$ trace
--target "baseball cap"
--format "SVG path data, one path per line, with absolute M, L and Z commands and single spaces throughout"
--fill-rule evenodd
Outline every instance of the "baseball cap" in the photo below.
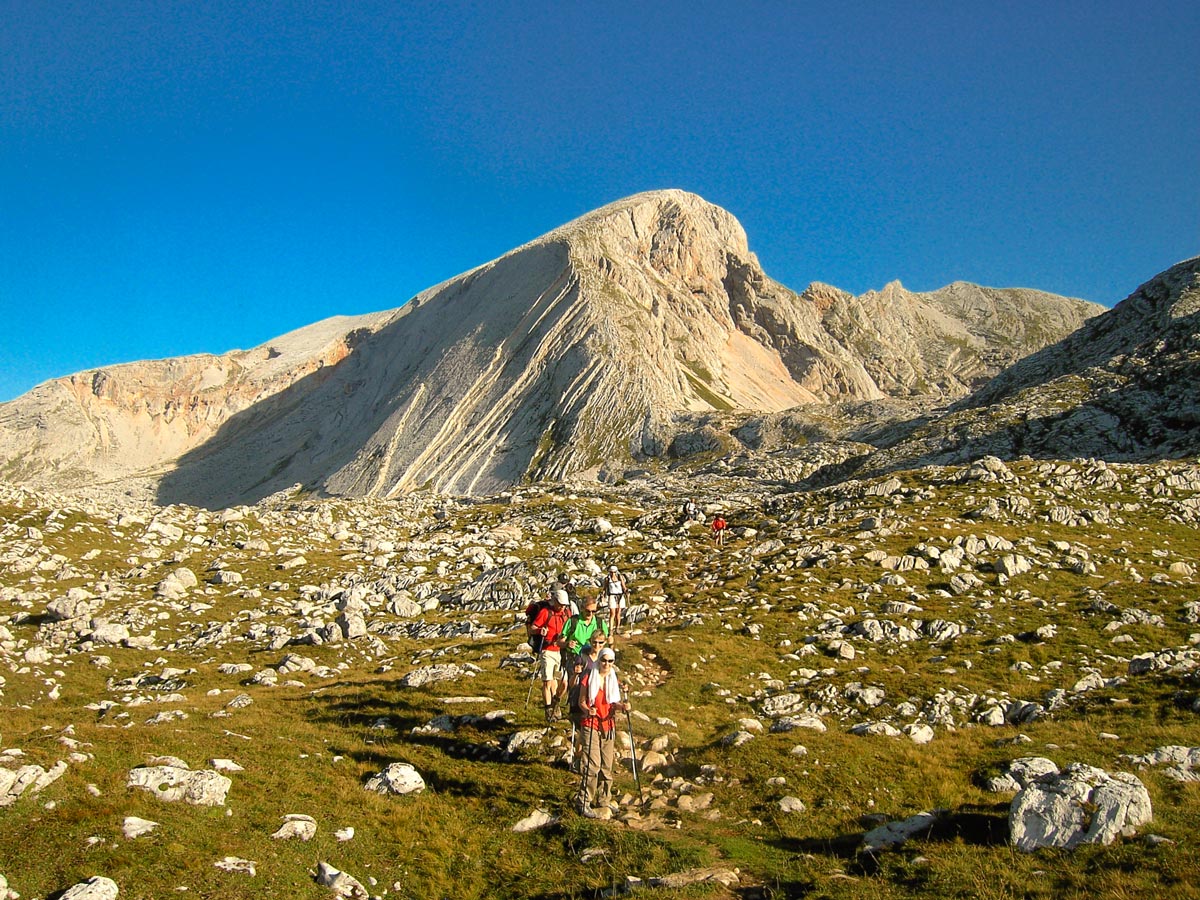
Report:
M 599 658 L 602 660 L 615 661 L 615 653 L 610 647 L 605 647 L 600 653 Z
M 553 599 L 558 603 L 565 606 L 568 602 L 568 596 L 565 590 L 559 589 L 555 589 L 552 593 Z

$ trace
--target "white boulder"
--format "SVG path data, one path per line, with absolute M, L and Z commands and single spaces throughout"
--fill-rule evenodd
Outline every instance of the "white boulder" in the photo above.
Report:
M 1136 833 L 1136 828 L 1152 820 L 1150 795 L 1140 780 L 1128 773 L 1111 774 L 1090 766 L 1076 763 L 1068 766 L 1060 774 L 1044 776 L 1023 789 L 1014 797 L 1009 814 L 1010 836 L 1015 847 L 1027 852 L 1043 847 L 1073 849 L 1083 844 L 1109 844 L 1119 836 L 1129 836 Z
M 161 800 L 172 801 L 182 800 L 192 805 L 207 806 L 224 805 L 228 791 L 232 784 L 230 779 L 212 770 L 194 770 L 168 765 L 136 767 L 129 772 L 127 787 L 134 787 L 149 791 Z
M 406 763 L 392 763 L 370 779 L 365 785 L 366 789 L 383 794 L 396 794 L 405 795 L 423 792 L 426 786 L 422 777 L 412 766 Z

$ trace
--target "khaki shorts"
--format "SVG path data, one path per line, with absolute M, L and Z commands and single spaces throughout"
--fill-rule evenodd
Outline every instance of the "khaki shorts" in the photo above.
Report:
M 546 682 L 552 682 L 561 679 L 564 673 L 561 658 L 561 653 L 557 650 L 546 650 L 542 652 L 540 660 L 541 681 Z

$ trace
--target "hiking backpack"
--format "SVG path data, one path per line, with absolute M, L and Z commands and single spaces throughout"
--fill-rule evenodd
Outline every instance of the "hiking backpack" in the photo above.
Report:
M 541 599 L 533 602 L 526 607 L 525 614 L 525 626 L 528 639 L 535 653 L 540 652 L 544 636 L 535 632 L 533 624 L 539 614 L 544 610 L 550 607 L 552 603 L 547 599 Z

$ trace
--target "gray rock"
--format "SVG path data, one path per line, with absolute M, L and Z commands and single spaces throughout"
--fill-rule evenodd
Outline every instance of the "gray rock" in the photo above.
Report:
M 226 856 L 214 863 L 214 867 L 230 873 L 241 874 L 247 875 L 252 877 L 256 875 L 256 862 L 243 858 L 232 856 Z
M 461 666 L 454 664 L 436 664 L 419 668 L 407 674 L 400 680 L 400 684 L 405 687 L 418 687 L 434 682 L 457 679 L 468 676 L 474 676 L 471 671 Z
M 778 806 L 781 811 L 788 814 L 801 813 L 806 811 L 806 805 L 799 799 L 792 796 L 785 796 L 778 801 Z
M 288 814 L 284 817 L 284 824 L 270 836 L 274 839 L 298 839 L 304 841 L 310 840 L 315 834 L 317 830 L 317 822 L 310 816 L 299 814 Z
M 828 728 L 819 716 L 810 714 L 796 716 L 784 716 L 773 723 L 770 730 L 774 733 L 780 733 L 802 728 L 824 733 Z
M 522 833 L 536 830 L 554 825 L 559 821 L 558 817 L 551 815 L 547 810 L 537 810 L 519 821 L 512 826 L 511 831 L 518 833 Z
M 802 709 L 807 706 L 807 698 L 802 695 L 793 693 L 784 693 L 767 698 L 762 705 L 762 710 L 764 715 L 771 718 L 778 718 L 787 716 Z
M 1001 773 L 985 780 L 985 788 L 989 791 L 997 793 L 1019 791 L 1043 776 L 1059 774 L 1059 768 L 1052 760 L 1042 757 L 1024 757 L 1011 760 L 1004 767 Z
M 519 731 L 508 737 L 503 746 L 506 754 L 513 755 L 525 748 L 540 746 L 549 729 L 541 729 L 532 729 Z
M 97 622 L 88 636 L 89 640 L 98 645 L 120 645 L 129 640 L 131 636 L 129 627 L 123 624 L 108 622 Z
M 921 745 L 929 743 L 934 739 L 935 735 L 934 729 L 926 724 L 915 723 L 904 726 L 902 730 L 905 735 L 913 742 Z
M 676 803 L 677 808 L 682 812 L 699 812 L 708 809 L 713 802 L 714 796 L 711 792 L 694 793 L 682 794 L 677 798 Z
M 126 839 L 131 840 L 151 832 L 156 828 L 159 827 L 159 823 L 134 816 L 128 816 L 123 820 L 122 833 Z
M 365 887 L 356 878 L 322 861 L 318 863 L 316 871 L 312 873 L 314 879 L 317 883 L 330 889 L 335 896 L 347 900 L 369 900 L 370 895 Z
M 23 794 L 27 791 L 32 795 L 38 793 L 63 775 L 69 766 L 64 762 L 60 761 L 49 770 L 35 764 L 21 766 L 14 770 L 0 767 L 0 808 L 11 806 Z
M 901 845 L 911 838 L 928 830 L 936 823 L 939 813 L 935 811 L 919 813 L 903 820 L 886 823 L 864 834 L 860 848 L 867 852 L 875 852 L 892 849 Z
M 77 618 L 90 617 L 103 606 L 103 601 L 85 592 L 78 592 L 78 589 L 72 589 L 67 596 L 52 601 L 47 605 L 46 612 L 48 617 L 54 621 L 66 621 Z
M 1109 774 L 1099 769 L 1076 763 L 1068 766 L 1060 774 L 1044 776 L 1023 789 L 1014 797 L 1009 813 L 1010 837 L 1015 847 L 1026 852 L 1045 847 L 1073 849 L 1083 844 L 1109 844 L 1119 836 L 1132 836 L 1138 827 L 1151 821 L 1152 812 L 1149 794 L 1140 780 L 1128 773 Z

